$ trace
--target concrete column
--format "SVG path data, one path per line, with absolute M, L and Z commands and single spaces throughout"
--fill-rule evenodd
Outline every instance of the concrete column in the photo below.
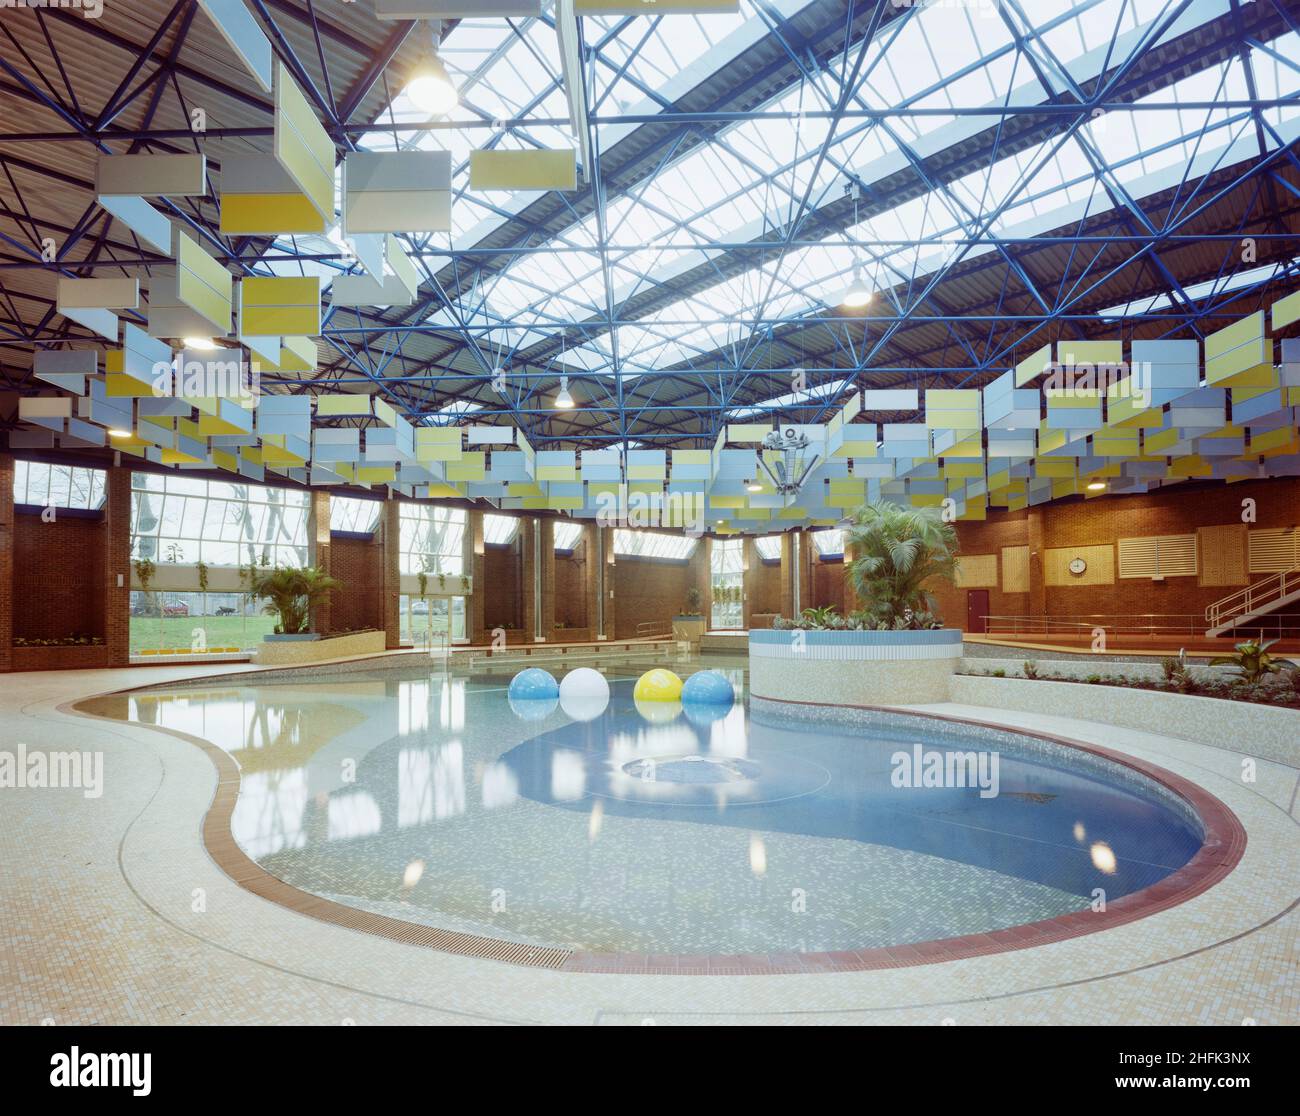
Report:
M 807 533 L 802 530 L 793 530 L 784 533 L 781 537 L 782 542 L 780 571 L 781 575 L 782 615 L 788 618 L 795 618 L 803 609 L 812 606 L 811 565 Z
M 106 470 L 106 494 L 103 527 L 104 564 L 103 627 L 108 667 L 128 666 L 130 650 L 130 612 L 131 560 L 130 554 L 131 470 L 126 467 L 114 467 Z
M 603 632 L 599 623 L 601 578 L 603 557 L 599 541 L 600 532 L 594 521 L 583 525 L 581 540 L 581 547 L 583 559 L 583 574 L 582 581 L 584 596 L 585 625 L 592 634 L 593 639 L 598 639 Z
M 327 576 L 333 573 L 331 558 L 330 514 L 331 500 L 329 490 L 313 489 L 309 494 L 308 517 L 308 565 L 318 568 Z M 324 633 L 332 630 L 332 601 L 328 597 L 313 607 L 310 619 L 310 627 L 312 631 Z M 363 592 L 362 587 L 344 585 L 338 593 Z
M 538 639 L 549 641 L 554 638 L 554 604 L 555 582 L 554 549 L 554 520 L 550 518 L 530 517 L 521 521 L 519 534 L 521 549 L 523 629 L 525 633 L 525 642 L 531 643 Z
M 400 504 L 395 498 L 384 501 L 379 529 L 382 533 L 383 571 L 383 623 L 386 636 L 386 649 L 397 649 L 400 645 Z
M 556 588 L 555 565 L 554 530 L 556 520 L 552 516 L 537 520 L 538 551 L 540 560 L 538 571 L 540 586 L 541 620 L 540 627 L 542 637 L 547 641 L 553 641 L 555 637 L 555 598 Z
M 484 512 L 471 510 L 468 514 L 466 537 L 465 570 L 472 578 L 472 592 L 466 603 L 466 633 L 471 643 L 477 645 L 489 642 L 490 636 L 485 627 L 485 605 L 487 592 L 484 535 Z
M 857 556 L 852 543 L 846 534 L 845 538 L 843 558 L 844 593 L 844 614 L 848 615 L 862 607 L 862 603 L 854 587 L 851 571 L 852 565 Z
M 13 494 L 14 490 L 14 459 L 10 454 L 4 453 L 0 455 L 0 671 L 12 671 L 13 582 L 14 531 L 15 523 Z

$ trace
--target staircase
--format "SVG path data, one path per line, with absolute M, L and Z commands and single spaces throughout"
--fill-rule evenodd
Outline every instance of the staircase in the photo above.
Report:
M 1300 565 L 1289 570 L 1278 573 L 1213 603 L 1206 608 L 1207 637 L 1216 637 L 1249 624 L 1252 620 L 1277 611 L 1292 603 L 1300 602 Z

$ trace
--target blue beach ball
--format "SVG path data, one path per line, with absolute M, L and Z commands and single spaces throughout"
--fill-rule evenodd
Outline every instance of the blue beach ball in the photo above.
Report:
M 707 670 L 697 672 L 689 676 L 684 684 L 681 696 L 682 703 L 694 703 L 730 706 L 734 700 L 734 692 L 732 684 L 721 672 L 714 670 Z
M 508 696 L 513 701 L 541 700 L 559 697 L 559 686 L 555 678 L 548 672 L 540 668 L 532 667 L 519 672 L 511 681 L 508 688 Z

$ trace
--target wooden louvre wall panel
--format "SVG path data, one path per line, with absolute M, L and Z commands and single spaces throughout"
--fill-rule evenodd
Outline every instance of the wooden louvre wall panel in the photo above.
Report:
M 1044 563 L 1044 581 L 1047 586 L 1081 586 L 1114 584 L 1115 578 L 1114 548 L 1110 545 L 1053 548 L 1045 550 Z M 1083 558 L 1088 566 L 1082 575 L 1075 575 L 1069 572 L 1070 562 L 1077 557 Z
M 1124 538 L 1118 539 L 1119 573 L 1120 579 L 1133 579 L 1180 576 L 1195 576 L 1197 572 L 1197 540 L 1194 534 L 1169 535 Z
M 1200 563 L 1199 584 L 1206 586 L 1234 586 L 1246 584 L 1249 580 L 1247 568 L 1247 530 L 1245 524 L 1229 524 L 1198 528 L 1198 543 L 1200 551 Z
M 1300 532 L 1292 528 L 1275 529 L 1249 529 L 1248 537 L 1249 574 L 1270 573 L 1290 570 L 1300 564 Z
M 958 558 L 955 584 L 960 588 L 996 588 L 998 584 L 998 554 L 982 554 L 980 555 L 963 555 Z
M 1030 589 L 1030 550 L 1027 545 L 1002 548 L 1002 590 L 1007 593 L 1028 593 Z

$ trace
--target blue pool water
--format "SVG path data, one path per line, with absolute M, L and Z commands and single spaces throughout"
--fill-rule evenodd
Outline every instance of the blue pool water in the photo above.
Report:
M 764 713 L 636 705 L 632 677 L 612 678 L 610 706 L 591 720 L 573 720 L 559 707 L 511 707 L 502 678 L 387 674 L 160 692 L 105 699 L 104 712 L 198 734 L 229 750 L 241 766 L 242 790 L 232 823 L 237 842 L 267 870 L 304 890 L 409 921 L 547 945 L 667 953 L 841 950 L 908 943 L 992 930 L 1085 909 L 1100 890 L 1109 901 L 1150 885 L 1186 864 L 1202 843 L 1196 817 L 1167 791 L 1126 768 L 1060 746 L 913 718 L 854 728 L 802 723 Z M 926 765 L 951 756 L 975 785 L 921 785 Z M 912 780 L 901 757 L 922 761 Z

